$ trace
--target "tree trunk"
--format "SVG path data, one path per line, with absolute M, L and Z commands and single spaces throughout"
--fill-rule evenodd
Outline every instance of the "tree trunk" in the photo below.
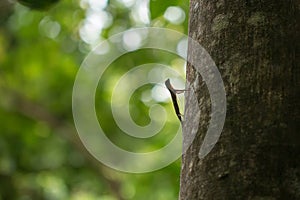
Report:
M 198 100 L 198 106 L 201 114 L 199 124 L 183 128 L 184 142 L 190 139 L 193 128 L 199 127 L 195 138 L 192 144 L 183 156 L 182 162 L 180 199 L 188 200 L 249 199 L 259 199 L 263 200 L 284 199 L 295 200 L 300 198 L 300 119 L 299 98 L 300 90 L 299 49 L 300 39 L 299 14 L 300 2 L 295 0 L 199 0 L 190 0 L 190 11 L 189 36 L 198 41 L 209 53 L 215 62 L 222 76 L 226 90 L 227 106 L 226 121 L 219 141 L 208 155 L 200 160 L 198 156 L 199 151 L 208 127 L 211 111 L 210 98 L 205 84 L 194 67 L 188 64 L 187 69 L 187 85 L 197 85 L 198 87 L 195 93 L 187 93 L 186 99 L 185 122 L 193 121 L 193 115 L 186 112 L 195 109 L 190 101 L 190 95 L 195 95 Z M 188 52 L 189 56 L 193 57 L 193 49 L 189 48 Z

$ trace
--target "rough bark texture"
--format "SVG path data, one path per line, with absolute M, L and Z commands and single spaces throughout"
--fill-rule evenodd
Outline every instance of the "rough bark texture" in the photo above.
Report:
M 210 99 L 204 82 L 192 66 L 188 65 L 187 70 L 187 86 L 198 84 L 197 96 L 201 113 L 197 136 L 188 150 L 183 156 L 180 198 L 184 200 L 253 199 L 267 200 L 284 199 L 295 200 L 300 198 L 300 113 L 299 104 L 300 90 L 299 49 L 300 39 L 299 14 L 300 2 L 295 0 L 190 0 L 190 13 L 189 36 L 198 41 L 210 54 L 216 63 L 222 76 L 226 88 L 227 98 L 227 116 L 222 135 L 212 151 L 203 159 L 198 159 L 198 153 L 207 129 L 210 117 Z M 184 140 L 188 140 L 193 127 L 184 128 Z M 193 115 L 185 112 L 185 121 L 193 120 Z M 192 99 L 187 96 L 186 111 L 191 109 L 188 100 Z M 189 49 L 189 56 L 193 58 L 193 49 Z

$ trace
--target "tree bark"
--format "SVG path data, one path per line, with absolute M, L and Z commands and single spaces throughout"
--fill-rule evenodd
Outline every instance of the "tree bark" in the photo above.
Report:
M 299 14 L 300 2 L 295 0 L 237 0 L 190 0 L 190 11 L 189 36 L 196 40 L 209 52 L 216 64 L 222 76 L 226 90 L 227 104 L 227 114 L 225 124 L 220 139 L 211 152 L 201 160 L 198 154 L 210 120 L 210 98 L 205 83 L 192 65 L 188 64 L 187 69 L 187 85 L 197 85 L 198 87 L 195 93 L 187 93 L 186 100 L 185 121 L 193 121 L 193 116 L 188 114 L 187 110 L 193 110 L 189 95 L 195 95 L 198 100 L 198 106 L 201 114 L 199 124 L 183 128 L 184 141 L 190 139 L 193 128 L 199 127 L 195 138 L 192 144 L 183 156 L 182 161 L 180 199 L 185 200 L 252 199 L 292 199 L 300 199 L 300 118 L 299 99 L 300 90 L 299 49 L 300 39 Z M 189 48 L 187 53 L 193 58 L 193 49 Z

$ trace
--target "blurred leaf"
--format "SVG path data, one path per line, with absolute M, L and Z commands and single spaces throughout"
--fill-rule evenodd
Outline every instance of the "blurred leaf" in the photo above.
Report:
M 188 11 L 189 7 L 188 9 L 189 2 L 186 0 L 150 0 L 150 7 L 151 19 L 155 19 L 158 17 L 162 16 L 168 7 L 173 6 L 178 6 L 182 8 L 183 10 Z
M 166 9 L 170 6 L 174 6 L 178 5 L 178 4 L 180 0 L 150 0 L 150 6 L 151 18 L 154 19 L 163 15 Z
M 53 5 L 59 1 L 60 0 L 18 0 L 18 2 L 32 9 L 41 10 L 46 10 L 48 9 Z
M 185 15 L 185 19 L 182 24 L 184 29 L 184 33 L 187 34 L 188 28 L 189 5 L 189 1 L 187 0 L 150 0 L 150 7 L 151 19 L 155 21 L 157 20 L 162 21 L 164 21 L 162 17 L 167 9 L 167 8 L 171 6 L 175 6 L 179 7 L 184 11 Z M 166 29 L 167 28 L 170 28 L 179 31 L 181 31 L 177 29 L 182 29 L 182 27 L 181 26 L 177 27 L 173 25 L 167 25 Z

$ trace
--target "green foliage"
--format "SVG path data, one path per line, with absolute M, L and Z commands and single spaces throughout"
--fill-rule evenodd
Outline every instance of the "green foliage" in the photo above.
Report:
M 32 9 L 43 10 L 48 9 L 54 4 L 58 2 L 60 0 L 18 0 L 18 2 Z
M 30 9 L 17 3 L 10 8 L 14 12 L 10 12 L 1 20 L 0 31 L 0 163 L 0 199 L 92 199 L 110 200 L 119 199 L 146 199 L 161 200 L 178 198 L 179 182 L 180 160 L 165 168 L 155 172 L 144 174 L 128 174 L 115 171 L 100 164 L 87 152 L 78 139 L 73 123 L 72 110 L 72 90 L 77 70 L 87 54 L 99 40 L 88 42 L 81 31 L 91 10 L 86 1 L 68 0 L 61 1 L 46 12 L 41 12 L 31 9 L 43 9 L 47 8 L 57 1 L 31 1 L 19 0 Z M 169 122 L 158 135 L 148 141 L 142 140 L 135 140 L 125 135 L 118 127 L 113 119 L 110 108 L 110 100 L 114 82 L 127 71 L 135 66 L 151 62 L 158 62 L 175 66 L 182 70 L 182 65 L 176 56 L 163 52 L 157 52 L 145 50 L 122 57 L 112 64 L 98 84 L 95 106 L 99 120 L 108 137 L 115 143 L 125 149 L 144 152 L 161 148 L 171 140 L 175 131 L 180 125 L 174 114 L 171 102 L 157 102 L 168 110 L 170 115 Z M 143 24 L 132 14 L 134 5 L 128 6 L 119 1 L 110 0 L 102 9 L 112 20 L 99 31 L 99 38 L 107 38 L 113 34 L 132 27 L 152 25 L 171 28 L 181 31 L 187 30 L 186 23 L 173 24 L 162 18 L 165 10 L 168 6 L 167 1 L 160 1 L 164 6 L 151 4 L 151 15 L 153 19 L 149 24 Z M 149 121 L 148 112 L 150 107 L 141 100 L 144 91 L 151 91 L 153 85 L 147 85 L 134 93 L 130 101 L 130 111 L 133 119 L 137 124 L 146 125 Z M 175 1 L 168 5 L 179 6 L 184 5 L 179 1 Z M 157 103 L 153 98 L 149 103 Z M 105 18 L 98 18 L 99 22 Z M 158 11 L 161 7 L 165 8 Z
M 168 7 L 173 6 L 179 6 L 186 10 L 188 9 L 188 1 L 178 0 L 167 0 L 163 1 L 159 0 L 150 0 L 150 7 L 151 15 L 152 19 L 154 19 L 158 17 L 162 16 L 167 9 Z
M 163 0 L 165 1 L 159 0 L 150 0 L 150 8 L 151 18 L 152 20 L 156 20 L 158 19 L 164 21 L 165 21 L 162 17 L 165 13 L 168 8 L 171 7 L 177 7 L 181 8 L 184 11 L 185 15 L 185 19 L 183 23 L 184 32 L 187 33 L 188 18 L 189 6 L 189 1 L 185 0 Z

